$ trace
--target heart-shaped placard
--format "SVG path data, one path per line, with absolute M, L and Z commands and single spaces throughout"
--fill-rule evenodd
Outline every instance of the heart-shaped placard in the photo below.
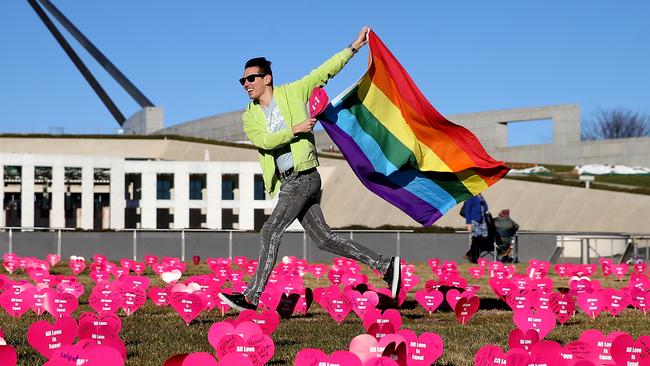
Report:
M 324 89 L 320 87 L 315 87 L 311 92 L 308 103 L 309 109 L 309 113 L 310 117 L 314 118 L 324 112 L 329 102 L 328 96 Z
M 77 322 L 72 317 L 65 317 L 57 320 L 55 324 L 51 324 L 45 320 L 41 320 L 33 323 L 28 327 L 27 337 L 28 343 L 37 351 L 47 359 L 51 357 L 55 350 L 66 344 L 71 344 L 77 336 L 78 328 Z
M 297 354 L 293 364 L 295 366 L 331 365 L 362 366 L 361 361 L 354 353 L 347 351 L 339 351 L 332 353 L 329 357 L 326 353 L 319 349 L 310 348 L 306 348 L 299 351 Z

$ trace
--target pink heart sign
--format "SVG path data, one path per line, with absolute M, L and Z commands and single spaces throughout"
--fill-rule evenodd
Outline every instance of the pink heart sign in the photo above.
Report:
M 485 345 L 479 349 L 479 351 L 475 354 L 474 361 L 474 366 L 488 366 L 509 365 L 506 360 L 506 358 L 501 348 L 495 345 Z
M 46 294 L 50 293 L 54 293 L 53 289 L 46 287 L 39 287 L 37 286 L 30 290 L 33 297 L 33 304 L 31 308 L 37 315 L 41 315 L 46 311 L 44 307 L 44 303 Z
M 282 291 L 275 285 L 268 284 L 260 296 L 259 303 L 259 308 L 263 310 L 263 309 L 267 309 L 275 311 L 281 301 Z
M 612 357 L 611 350 L 612 343 L 617 337 L 627 333 L 619 332 L 613 332 L 606 336 L 598 330 L 592 329 L 585 331 L 580 335 L 579 340 L 592 345 L 597 348 L 597 356 L 602 365 L 613 366 L 616 364 Z
M 382 324 L 375 323 L 371 325 L 370 326 L 367 331 L 367 334 L 371 335 L 377 339 L 379 339 L 389 334 L 393 334 L 395 333 L 395 329 L 394 329 L 392 324 L 388 323 Z
M 147 296 L 144 289 L 137 288 L 135 289 L 129 289 L 123 286 L 120 292 L 123 300 L 121 306 L 121 307 L 125 312 L 127 316 L 131 315 L 141 307 L 146 302 Z
M 422 365 L 422 366 L 434 364 L 437 359 L 443 354 L 444 346 L 442 338 L 437 334 L 429 332 L 424 332 L 418 337 L 414 331 L 406 329 L 402 329 L 395 334 L 405 337 L 404 338 L 408 347 L 407 350 L 407 364 L 415 366 Z
M 194 319 L 204 310 L 205 306 L 201 297 L 194 293 L 191 294 L 183 292 L 178 292 L 170 294 L 168 301 L 171 306 L 188 325 Z
M 470 267 L 468 270 L 471 277 L 475 279 L 478 279 L 482 277 L 484 273 L 484 267 L 480 267 L 474 266 L 475 267 Z
M 625 263 L 615 264 L 610 265 L 611 268 L 613 273 L 618 279 L 619 281 L 623 279 L 628 272 L 629 270 L 629 265 Z
M 69 266 L 73 273 L 76 275 L 80 274 L 86 267 L 86 265 L 84 257 L 74 256 L 74 255 L 69 257 Z
M 67 317 L 58 319 L 54 325 L 51 324 L 44 320 L 38 321 L 31 324 L 28 329 L 27 336 L 28 343 L 37 351 L 47 359 L 51 357 L 54 351 L 64 345 L 72 344 L 77 335 L 78 327 L 76 322 L 73 318 Z
M 549 305 L 551 309 L 555 315 L 560 324 L 563 324 L 570 319 L 573 315 L 575 311 L 575 304 L 572 296 L 568 294 L 562 294 L 555 292 L 551 294 L 550 299 Z
M 395 331 L 399 330 L 402 325 L 402 319 L 400 314 L 397 310 L 393 309 L 389 309 L 383 312 L 376 309 L 371 309 L 366 312 L 363 318 L 363 324 L 366 331 L 369 329 L 372 324 L 376 323 L 381 325 L 382 324 L 390 323 Z
M 359 357 L 365 366 L 369 360 L 395 353 L 398 348 L 405 350 L 406 343 L 404 338 L 400 335 L 392 334 L 382 337 L 379 341 L 373 336 L 367 334 L 363 334 L 357 336 L 351 340 L 349 347 L 350 351 Z M 406 354 L 402 357 L 405 358 Z
M 329 292 L 322 295 L 321 304 L 331 317 L 339 324 L 344 321 L 347 316 L 350 312 L 352 308 L 341 293 Z M 367 315 L 369 311 L 365 313 Z
M 242 321 L 235 325 L 225 321 L 221 321 L 213 324 L 208 331 L 208 341 L 216 351 L 223 338 L 229 335 L 237 335 L 243 338 L 247 338 L 253 335 L 262 333 L 261 328 L 256 324 L 250 321 Z
M 299 350 L 294 361 L 294 366 L 314 366 L 325 365 L 358 366 L 362 366 L 361 360 L 354 353 L 347 351 L 337 351 L 328 356 L 326 353 L 319 349 L 309 348 Z
M 472 296 L 470 297 L 461 297 L 456 304 L 454 310 L 457 319 L 462 325 L 466 325 L 472 317 L 479 309 L 480 301 L 477 296 Z
M 185 356 L 179 366 L 199 366 L 197 365 L 206 366 L 217 366 L 221 365 L 215 358 L 212 354 L 205 352 L 195 352 Z M 167 363 L 164 364 L 167 365 Z
M 151 287 L 148 291 L 148 296 L 156 306 L 161 306 L 168 305 L 168 296 L 170 292 L 166 289 L 163 289 L 158 287 Z
M 310 273 L 318 280 L 324 275 L 328 267 L 324 264 L 313 264 L 308 267 L 309 274 Z
M 9 290 L 4 291 L 0 296 L 0 304 L 11 317 L 15 318 L 19 318 L 34 305 L 34 297 L 32 289 L 28 289 L 20 292 L 16 294 Z
M 539 332 L 539 339 L 543 339 L 555 326 L 556 322 L 554 314 L 551 310 L 541 310 L 534 312 L 530 309 L 524 309 L 520 310 L 514 311 L 513 320 L 516 326 L 522 331 L 528 331 L 529 329 L 533 329 Z
M 216 348 L 217 354 L 220 359 L 229 354 L 235 353 L 239 353 L 247 357 L 256 366 L 261 366 L 266 364 L 273 356 L 275 350 L 275 346 L 272 339 L 268 336 L 262 333 L 258 333 L 246 337 L 242 337 L 237 334 L 230 334 L 223 337 L 220 341 Z
M 435 290 L 430 291 L 424 290 L 416 291 L 415 297 L 417 302 L 427 311 L 431 314 L 439 307 L 442 302 L 444 297 L 441 291 Z
M 18 358 L 17 357 L 17 353 L 15 349 L 11 346 L 5 345 L 0 345 L 0 360 L 2 360 L 2 365 L 11 366 L 15 366 L 17 363 Z
M 646 344 L 639 340 L 635 340 L 629 334 L 622 334 L 614 339 L 611 346 L 611 354 L 613 359 L 616 363 L 616 365 L 622 365 L 629 366 L 633 365 L 646 366 L 650 364 L 650 350 Z
M 4 268 L 11 274 L 17 269 L 19 268 L 19 263 L 18 261 L 8 260 L 5 259 L 3 263 Z
M 610 313 L 611 315 L 616 316 L 631 304 L 631 299 L 629 294 L 621 290 L 611 289 L 603 289 L 602 292 L 604 299 L 604 310 Z
M 543 340 L 533 345 L 530 354 L 529 365 L 567 366 L 568 362 L 564 358 L 562 354 L 563 348 L 558 342 Z
M 256 312 L 257 311 L 247 309 L 241 312 L 236 320 L 239 322 L 251 321 L 259 326 L 262 332 L 270 336 L 280 323 L 280 318 L 277 312 L 270 310 L 266 310 L 260 313 Z
M 328 95 L 323 88 L 315 87 L 311 92 L 308 105 L 309 107 L 309 113 L 310 117 L 314 118 L 324 112 L 326 108 L 329 101 Z
M 122 297 L 119 291 L 119 288 L 109 283 L 100 283 L 93 288 L 89 300 L 89 306 L 99 314 L 106 313 L 116 313 L 122 302 Z
M 562 355 L 565 360 L 569 360 L 574 364 L 579 360 L 588 361 L 595 365 L 600 362 L 598 355 L 598 348 L 589 343 L 582 341 L 577 340 L 569 343 L 564 346 L 561 352 Z
M 347 290 L 343 292 L 343 295 L 350 305 L 353 311 L 362 319 L 365 314 L 369 309 L 374 308 L 379 304 L 379 298 L 376 292 L 372 291 L 365 291 L 362 295 L 359 291 L 353 290 Z
M 60 282 L 56 287 L 56 291 L 59 293 L 68 293 L 72 295 L 77 299 L 82 296 L 85 290 L 83 284 L 79 282 L 75 281 L 76 282 Z
M 56 254 L 50 254 L 46 255 L 46 261 L 51 265 L 49 266 L 54 267 L 59 262 L 61 258 L 60 255 Z
M 598 291 L 580 293 L 577 297 L 577 303 L 580 308 L 590 317 L 594 319 L 600 314 L 605 307 L 605 299 L 602 293 L 599 289 Z
M 45 294 L 43 306 L 47 312 L 56 318 L 70 317 L 74 311 L 78 306 L 78 300 L 72 294 L 66 293 L 61 294 L 54 292 L 49 292 Z
M 523 349 L 529 353 L 533 345 L 539 342 L 539 333 L 534 329 L 529 329 L 524 333 L 521 329 L 515 328 L 510 334 L 508 343 L 511 349 L 516 348 Z
M 89 341 L 83 340 L 74 345 L 65 345 L 56 350 L 52 355 L 51 359 L 44 366 L 76 365 L 101 366 L 122 366 L 124 363 L 122 356 L 116 349 L 106 346 L 99 346 Z

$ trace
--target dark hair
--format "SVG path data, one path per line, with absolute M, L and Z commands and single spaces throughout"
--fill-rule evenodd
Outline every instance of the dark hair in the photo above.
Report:
M 269 61 L 264 57 L 257 57 L 248 60 L 245 65 L 245 68 L 254 67 L 259 67 L 260 72 L 265 74 L 272 75 L 271 62 Z

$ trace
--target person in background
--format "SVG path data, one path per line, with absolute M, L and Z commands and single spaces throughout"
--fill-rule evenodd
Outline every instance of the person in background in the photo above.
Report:
M 488 239 L 488 229 L 486 219 L 486 214 L 488 211 L 488 205 L 481 193 L 468 199 L 463 206 L 467 229 L 470 233 L 471 242 L 469 251 L 466 254 L 466 258 L 472 263 L 476 263 L 485 244 Z
M 519 225 L 515 221 L 511 219 L 509 209 L 502 209 L 499 214 L 498 217 L 494 219 L 496 230 L 500 237 L 500 241 L 497 246 L 499 254 L 503 257 L 500 259 L 504 262 L 511 262 L 512 258 L 510 254 L 512 249 L 512 243 L 519 228 Z

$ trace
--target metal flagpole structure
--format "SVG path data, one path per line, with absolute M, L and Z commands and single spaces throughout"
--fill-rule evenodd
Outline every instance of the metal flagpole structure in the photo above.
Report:
M 142 108 L 156 106 L 98 49 L 97 49 L 89 39 L 83 35 L 79 29 L 73 24 L 48 0 L 27 0 L 36 13 L 83 76 L 93 89 L 116 120 L 121 127 L 127 120 L 74 50 L 60 32 L 41 6 L 45 7 L 77 41 L 107 72 Z

